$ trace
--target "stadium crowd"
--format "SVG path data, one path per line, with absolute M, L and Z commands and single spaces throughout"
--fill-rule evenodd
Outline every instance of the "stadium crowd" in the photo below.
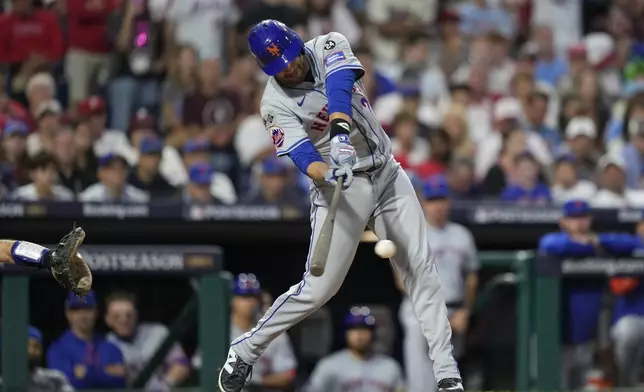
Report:
M 288 160 L 278 161 L 257 109 L 265 78 L 246 48 L 246 33 L 251 25 L 265 18 L 278 18 L 306 37 L 337 30 L 347 37 L 367 71 L 363 80 L 376 115 L 393 138 L 395 156 L 419 184 L 435 174 L 446 174 L 455 199 L 497 199 L 526 203 L 560 203 L 573 198 L 587 199 L 597 207 L 644 206 L 642 183 L 644 148 L 644 42 L 640 19 L 644 11 L 644 1 L 584 1 L 474 0 L 467 1 L 353 0 L 172 1 L 164 0 L 6 0 L 0 23 L 0 63 L 2 67 L 0 109 L 1 148 L 0 157 L 1 195 L 2 199 L 145 202 L 154 198 L 227 204 L 242 203 L 306 204 L 306 180 Z

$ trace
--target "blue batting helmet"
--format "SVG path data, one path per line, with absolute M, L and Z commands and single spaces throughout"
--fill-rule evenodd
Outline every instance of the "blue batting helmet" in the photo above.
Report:
M 247 274 L 243 273 L 236 276 L 233 281 L 233 294 L 239 296 L 259 296 L 261 293 L 261 288 L 260 283 L 254 274 L 249 273 Z
M 345 317 L 344 323 L 345 329 L 358 328 L 368 328 L 372 329 L 375 328 L 375 318 L 371 314 L 370 308 L 363 306 L 354 306 Z
M 256 24 L 252 29 L 249 35 L 249 47 L 251 52 L 265 73 L 270 76 L 274 76 L 282 71 L 301 54 L 304 46 L 302 39 L 298 36 L 296 32 L 281 22 L 269 19 Z

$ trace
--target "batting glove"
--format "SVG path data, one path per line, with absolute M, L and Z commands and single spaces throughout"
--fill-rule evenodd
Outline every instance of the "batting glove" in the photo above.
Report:
M 344 168 L 351 171 L 356 162 L 356 152 L 350 142 L 348 135 L 340 134 L 342 135 L 336 135 L 330 142 L 330 156 L 331 166 Z
M 326 182 L 334 186 L 336 185 L 340 176 L 344 176 L 342 187 L 343 190 L 346 190 L 351 184 L 353 180 L 353 172 L 345 168 L 339 167 L 330 167 L 325 173 L 324 177 Z

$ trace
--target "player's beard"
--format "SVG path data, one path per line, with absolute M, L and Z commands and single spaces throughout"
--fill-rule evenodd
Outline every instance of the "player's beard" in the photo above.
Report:
M 28 368 L 31 372 L 32 371 L 41 366 L 42 362 L 40 357 L 29 357 L 28 360 Z
M 371 344 L 368 344 L 360 346 L 355 346 L 351 347 L 351 350 L 355 352 L 358 356 L 362 357 L 366 357 L 370 355 L 372 353 L 373 349 L 373 345 Z

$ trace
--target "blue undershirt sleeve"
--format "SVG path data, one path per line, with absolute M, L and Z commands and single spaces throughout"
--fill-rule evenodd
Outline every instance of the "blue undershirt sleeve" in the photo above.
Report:
M 291 159 L 298 168 L 301 171 L 308 176 L 307 169 L 311 163 L 316 162 L 323 162 L 323 160 L 315 148 L 310 140 L 308 140 L 298 146 L 294 149 L 288 154 Z
M 352 109 L 351 102 L 353 86 L 356 80 L 356 70 L 350 69 L 342 69 L 329 75 L 325 80 L 326 88 L 326 92 L 328 99 L 328 113 L 343 113 L 352 118 Z

